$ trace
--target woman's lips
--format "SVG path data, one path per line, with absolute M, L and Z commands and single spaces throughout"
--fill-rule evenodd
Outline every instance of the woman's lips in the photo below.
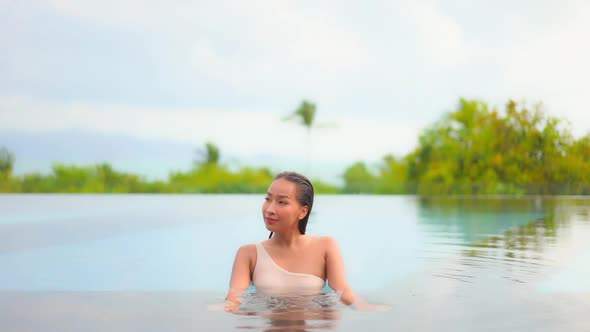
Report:
M 278 220 L 276 219 L 269 218 L 265 218 L 265 221 L 269 224 L 274 224 L 278 222 Z

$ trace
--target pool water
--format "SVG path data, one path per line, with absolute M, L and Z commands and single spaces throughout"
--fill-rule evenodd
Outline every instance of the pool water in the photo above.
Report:
M 248 295 L 238 315 L 227 313 L 220 309 L 227 290 L 234 255 L 240 245 L 265 240 L 268 235 L 261 217 L 262 195 L 0 195 L 0 327 L 2 331 L 131 331 L 226 331 L 240 329 L 302 331 L 309 329 L 347 331 L 433 330 L 440 331 L 558 331 L 590 331 L 590 287 L 590 198 L 578 197 L 476 198 L 422 198 L 414 196 L 317 196 L 308 228 L 308 234 L 333 236 L 338 240 L 343 253 L 350 285 L 368 302 L 391 306 L 389 311 L 358 312 L 339 304 L 330 293 L 306 301 L 265 297 L 255 293 Z

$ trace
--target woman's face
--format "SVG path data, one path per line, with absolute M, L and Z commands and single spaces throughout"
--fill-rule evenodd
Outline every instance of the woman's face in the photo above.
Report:
M 275 232 L 290 229 L 297 226 L 298 221 L 305 217 L 308 207 L 301 205 L 297 199 L 296 184 L 287 180 L 281 178 L 273 181 L 269 188 L 262 207 L 262 213 L 267 230 Z

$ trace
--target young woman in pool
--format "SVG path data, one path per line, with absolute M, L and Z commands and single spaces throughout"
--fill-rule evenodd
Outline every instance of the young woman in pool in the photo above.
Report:
M 271 295 L 309 295 L 321 293 L 327 279 L 330 287 L 339 294 L 342 303 L 361 309 L 378 309 L 382 307 L 367 304 L 354 295 L 346 278 L 343 259 L 336 240 L 329 237 L 310 236 L 305 234 L 307 222 L 313 206 L 314 190 L 310 181 L 303 175 L 293 172 L 284 172 L 277 175 L 269 188 L 262 206 L 262 214 L 266 228 L 271 232 L 268 240 L 240 247 L 234 261 L 230 282 L 230 290 L 226 298 L 225 311 L 235 311 L 240 304 L 242 296 L 252 282 L 259 292 Z

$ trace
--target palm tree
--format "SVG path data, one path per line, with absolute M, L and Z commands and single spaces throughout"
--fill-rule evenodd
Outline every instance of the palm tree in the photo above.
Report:
M 305 144 L 306 156 L 306 171 L 309 172 L 309 168 L 311 148 L 310 144 L 311 138 L 311 130 L 314 124 L 317 109 L 315 104 L 307 100 L 303 100 L 299 107 L 289 116 L 284 119 L 286 121 L 290 121 L 294 119 L 299 119 L 299 123 L 306 128 L 306 140 Z
M 0 174 L 5 174 L 9 176 L 12 172 L 12 171 L 14 164 L 15 159 L 14 154 L 4 147 L 3 147 L 1 148 L 0 149 Z
M 311 129 L 314 128 L 327 127 L 331 127 L 331 125 L 324 124 L 322 125 L 316 125 L 315 121 L 317 109 L 316 104 L 307 100 L 303 100 L 299 107 L 290 115 L 283 119 L 286 121 L 290 121 L 294 119 L 298 119 L 300 124 L 304 126 L 306 130 L 306 140 L 305 144 L 306 156 L 306 171 L 309 172 L 310 159 L 311 149 Z
M 210 142 L 207 142 L 204 149 L 197 149 L 197 153 L 199 156 L 195 162 L 196 165 L 211 164 L 209 165 L 218 164 L 220 157 L 220 151 L 218 147 L 214 144 Z

